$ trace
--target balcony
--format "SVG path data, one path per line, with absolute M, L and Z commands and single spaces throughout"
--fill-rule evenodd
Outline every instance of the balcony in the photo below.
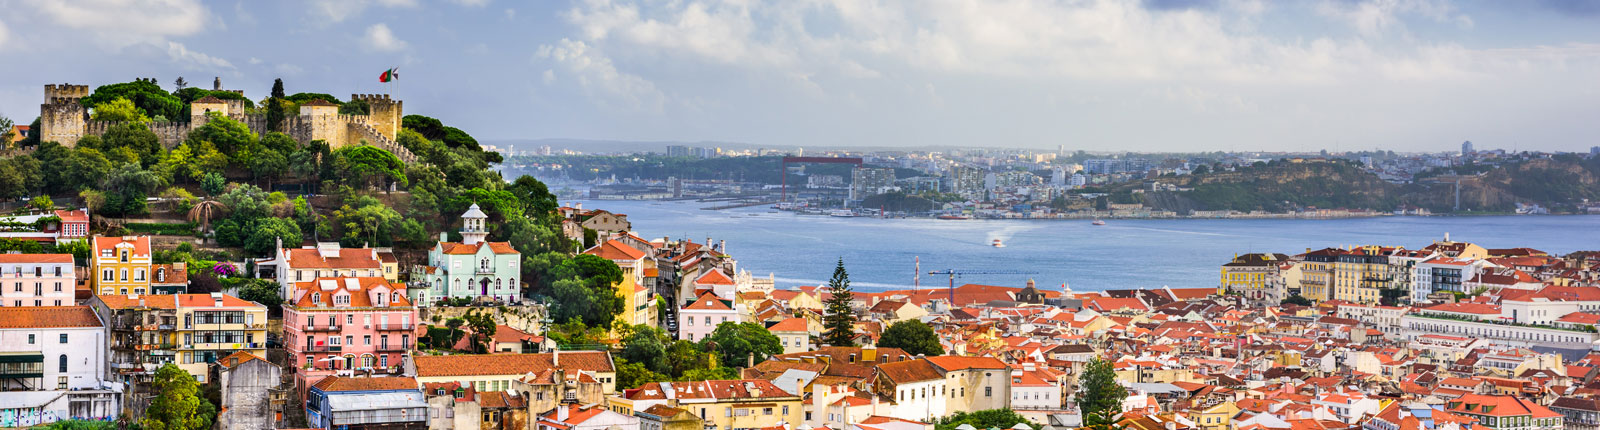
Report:
M 496 269 L 492 268 L 476 267 L 473 272 L 478 275 L 492 275 L 496 273 Z
M 342 345 L 316 345 L 314 346 L 308 346 L 303 348 L 303 352 L 318 353 L 337 353 L 342 352 Z
M 383 352 L 405 352 L 410 349 L 405 345 L 379 345 L 376 351 Z
M 415 327 L 413 324 L 406 323 L 408 324 L 377 324 L 377 331 L 413 331 Z
M 341 326 L 336 324 L 333 325 L 307 326 L 301 327 L 301 331 L 306 332 L 340 332 Z

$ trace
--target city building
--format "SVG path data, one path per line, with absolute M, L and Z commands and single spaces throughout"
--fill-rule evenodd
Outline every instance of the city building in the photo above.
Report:
M 186 262 L 179 261 L 168 264 L 152 264 L 152 277 L 150 281 L 150 294 L 160 295 L 179 294 L 189 294 L 189 281 Z
M 523 430 L 529 428 L 529 405 L 523 393 L 515 391 L 477 391 L 471 384 L 453 383 L 427 383 L 422 386 L 429 405 L 428 429 L 475 430 Z
M 447 242 L 444 232 L 428 254 L 428 264 L 412 268 L 413 284 L 409 290 L 412 301 L 420 306 L 427 306 L 444 299 L 468 299 L 475 302 L 494 303 L 517 303 L 521 301 L 520 272 L 521 254 L 507 242 L 487 242 L 486 214 L 474 203 L 462 216 L 462 242 Z
M 1333 299 L 1357 303 L 1376 304 L 1382 299 L 1383 291 L 1392 288 L 1397 277 L 1396 268 L 1390 264 L 1388 256 L 1398 251 L 1398 248 L 1374 246 L 1364 246 L 1344 250 L 1335 257 L 1334 270 L 1331 287 Z M 1410 295 L 1409 291 L 1394 290 L 1401 296 Z
M 328 376 L 312 385 L 305 398 L 305 415 L 309 427 L 321 429 L 360 430 L 422 430 L 427 428 L 428 405 L 415 379 L 407 377 L 350 377 Z
M 219 384 L 220 401 L 219 412 L 216 419 L 217 427 L 225 429 L 264 429 L 277 427 L 285 408 L 286 392 L 281 387 L 281 367 L 262 357 L 240 351 L 215 362 L 215 382 Z
M 811 350 L 811 331 L 805 318 L 797 317 L 791 317 L 778 322 L 768 327 L 769 332 L 778 337 L 783 347 L 783 354 L 802 352 Z
M 575 404 L 565 404 L 539 416 L 536 430 L 640 430 L 641 419 L 635 416 L 618 413 L 597 405 L 586 406 Z
M 273 259 L 257 262 L 257 268 L 263 278 L 275 278 L 281 286 L 280 297 L 292 297 L 294 288 L 297 283 L 332 277 L 382 277 L 391 281 L 398 281 L 398 264 L 392 253 L 373 248 L 342 248 L 338 242 L 318 242 L 315 247 L 292 248 L 276 247 L 277 251 Z
M 93 255 L 90 260 L 90 273 L 93 280 L 92 287 L 98 294 L 139 295 L 147 294 L 150 288 L 149 273 L 152 262 L 149 236 L 133 236 L 109 237 L 95 236 L 92 242 Z
M 557 351 L 549 353 L 427 356 L 413 357 L 417 380 L 421 383 L 460 383 L 470 385 L 479 391 L 505 391 L 509 389 L 528 393 L 530 407 L 537 411 L 546 411 L 566 397 L 585 404 L 605 402 L 604 395 L 616 391 L 616 372 L 609 351 Z M 530 373 L 543 378 L 528 378 Z
M 0 306 L 18 307 L 29 306 L 72 306 L 76 304 L 75 294 L 77 281 L 74 266 L 74 257 L 70 254 L 0 254 Z
M 852 170 L 849 198 L 851 200 L 858 201 L 872 195 L 881 194 L 895 189 L 896 174 L 893 168 L 877 168 L 857 167 Z
M 1231 261 L 1222 265 L 1221 272 L 1221 287 L 1229 292 L 1241 294 L 1248 299 L 1258 302 L 1267 301 L 1271 295 L 1269 286 L 1278 275 L 1280 265 L 1290 259 L 1287 255 L 1270 253 L 1252 253 L 1237 256 Z
M 107 378 L 106 335 L 102 321 L 90 308 L 81 306 L 0 307 L 0 427 L 31 427 L 68 419 L 112 420 L 120 416 L 122 405 L 118 386 Z
M 678 333 L 680 339 L 698 341 L 710 336 L 715 330 L 717 325 L 728 322 L 739 323 L 743 312 L 739 311 L 731 300 L 724 299 L 712 293 L 707 292 L 703 294 L 694 302 L 678 310 Z
M 302 389 L 325 376 L 352 371 L 382 375 L 399 374 L 411 348 L 418 318 L 416 309 L 407 297 L 405 285 L 379 277 L 342 277 L 338 278 L 323 278 L 297 284 L 293 295 L 283 307 L 283 345 L 288 362 L 299 368 L 295 375 L 296 385 Z
M 622 281 L 612 286 L 618 296 L 624 297 L 624 311 L 616 318 L 622 322 L 632 325 L 646 325 L 655 326 L 658 313 L 654 305 L 655 297 L 654 290 L 646 286 L 647 281 L 645 273 L 657 271 L 657 261 L 645 251 L 635 247 L 622 239 L 611 239 L 584 251 L 585 254 L 594 255 L 614 262 L 622 270 Z M 649 247 L 649 242 L 635 243 Z
M 1558 430 L 1564 428 L 1564 417 L 1547 407 L 1519 397 L 1504 395 L 1467 394 L 1446 403 L 1445 411 L 1476 419 L 1478 423 L 1488 428 L 1527 430 Z
M 741 380 L 717 380 L 682 382 L 652 382 L 610 398 L 611 405 L 633 411 L 647 411 L 656 406 L 664 406 L 685 410 L 702 420 L 706 427 L 724 430 L 772 428 L 784 424 L 795 426 L 802 422 L 802 399 L 800 395 L 787 392 L 765 379 L 745 379 Z
M 96 295 L 88 303 L 110 326 L 111 367 L 118 370 L 125 383 L 147 382 L 156 369 L 167 363 L 174 363 L 203 383 L 208 382 L 208 364 L 239 351 L 262 357 L 266 357 L 267 311 L 266 306 L 221 293 L 204 294 L 158 295 Z M 142 394 L 130 391 L 130 395 Z

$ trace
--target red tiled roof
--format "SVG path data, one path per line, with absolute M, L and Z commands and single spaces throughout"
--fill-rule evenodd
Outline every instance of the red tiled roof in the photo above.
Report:
M 322 277 L 306 282 L 299 282 L 295 284 L 295 305 L 304 308 L 334 307 L 334 297 L 342 292 L 350 296 L 348 307 L 408 307 L 413 305 L 406 296 L 405 283 L 391 282 L 381 277 Z M 373 304 L 369 294 L 374 287 L 385 286 L 392 292 L 399 292 L 393 303 L 381 304 Z M 321 286 L 325 281 L 332 282 L 336 288 L 324 291 Z M 354 290 L 348 289 L 349 280 L 354 280 L 358 288 Z
M 252 360 L 258 360 L 271 364 L 267 360 L 263 358 L 242 350 L 240 350 L 217 361 L 218 364 L 223 367 L 230 368 L 234 367 Z
M 618 261 L 623 260 L 638 260 L 645 257 L 645 253 L 619 240 L 610 240 L 583 252 L 586 254 L 595 255 L 610 260 Z
M 180 307 L 197 307 L 212 308 L 217 307 L 210 294 L 181 294 L 177 295 L 141 295 L 137 296 L 123 295 L 98 295 L 97 297 L 111 309 L 126 309 L 140 306 L 141 300 L 147 307 L 163 309 L 176 309 Z M 222 307 L 261 307 L 263 306 L 224 293 Z
M 408 377 L 341 377 L 334 375 L 326 377 L 315 383 L 313 387 L 325 392 L 356 391 L 379 391 L 418 390 L 419 386 L 414 378 Z
M 0 328 L 7 329 L 30 328 L 60 328 L 83 327 L 101 327 L 102 323 L 93 311 L 88 306 L 65 306 L 63 307 L 0 307 Z
M 119 244 L 128 243 L 133 245 L 133 253 L 140 255 L 150 255 L 150 241 L 148 236 L 136 236 L 126 241 L 124 237 L 110 237 L 96 236 L 94 239 L 94 255 L 97 256 L 101 255 L 101 251 L 114 249 Z
M 371 249 L 361 248 L 343 248 L 338 250 L 338 255 L 330 258 L 321 257 L 318 249 L 309 248 L 284 249 L 288 266 L 295 269 L 315 269 L 320 268 L 343 269 L 377 269 L 381 267 L 379 261 L 374 257 Z
M 181 269 L 177 268 L 172 264 L 156 264 L 152 266 L 150 281 L 152 285 L 188 285 L 188 274 L 186 268 Z M 158 273 L 163 274 L 158 277 Z
M 991 357 L 947 356 L 927 357 L 931 363 L 946 371 L 973 369 L 1005 369 L 1009 367 L 1001 360 Z
M 86 222 L 89 220 L 89 216 L 86 212 L 79 210 L 57 210 L 53 213 L 64 222 Z
M 734 285 L 735 283 L 728 277 L 719 270 L 710 270 L 695 280 L 695 283 L 701 285 Z
M 521 375 L 532 372 L 534 373 L 559 367 L 571 371 L 579 370 L 606 373 L 615 371 L 610 355 L 603 351 L 568 351 L 559 353 L 560 366 L 554 365 L 554 353 L 428 356 L 419 356 L 414 358 L 418 377 L 485 375 Z
M 768 328 L 769 332 L 805 332 L 809 330 L 806 320 L 803 318 L 788 318 Z
M 451 242 L 440 242 L 435 246 L 441 248 L 442 254 L 457 255 L 468 255 L 477 254 L 483 246 L 488 246 L 493 254 L 519 254 L 516 250 L 509 245 L 509 242 L 482 242 L 470 245 L 461 243 Z
M 684 307 L 683 310 L 734 310 L 726 301 L 711 293 L 707 293 L 702 295 L 694 302 Z
M 1447 403 L 1447 412 L 1502 417 L 1529 415 L 1533 418 L 1545 418 L 1560 417 L 1561 415 L 1541 405 L 1513 396 L 1473 394 L 1467 394 Z
M 69 254 L 0 254 L 0 264 L 40 264 L 44 263 L 71 264 L 74 262 L 73 255 Z

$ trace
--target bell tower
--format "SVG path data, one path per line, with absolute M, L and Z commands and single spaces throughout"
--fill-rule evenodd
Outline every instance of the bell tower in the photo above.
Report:
M 485 241 L 487 233 L 485 224 L 487 216 L 475 202 L 469 208 L 461 217 L 463 224 L 461 232 L 462 238 L 462 243 L 468 245 L 476 245 Z

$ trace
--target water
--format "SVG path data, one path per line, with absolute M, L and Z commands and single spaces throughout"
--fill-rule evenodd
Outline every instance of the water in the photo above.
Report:
M 779 287 L 826 284 L 838 258 L 843 258 L 854 288 L 865 291 L 914 287 L 915 259 L 921 257 L 921 287 L 947 287 L 949 277 L 925 274 L 930 270 L 1018 270 L 1039 272 L 1031 275 L 970 275 L 957 278 L 955 284 L 972 283 L 1021 287 L 1031 277 L 1042 288 L 1055 288 L 1065 281 L 1076 291 L 1147 287 L 1213 287 L 1219 282 L 1219 266 L 1239 253 L 1276 252 L 1293 255 L 1317 248 L 1372 244 L 1421 248 L 1449 234 L 1452 240 L 1473 242 L 1488 248 L 1531 247 L 1555 254 L 1600 249 L 1600 216 L 1391 217 L 1325 220 L 1107 220 L 1108 226 L 1092 226 L 1088 220 L 958 220 L 847 218 L 795 215 L 762 206 L 714 212 L 698 209 L 715 203 L 627 201 L 581 201 L 586 209 L 600 208 L 627 215 L 638 235 L 650 239 L 662 237 L 724 240 L 741 268 L 759 276 L 775 275 Z M 993 239 L 1003 239 L 1005 248 L 990 246 Z

